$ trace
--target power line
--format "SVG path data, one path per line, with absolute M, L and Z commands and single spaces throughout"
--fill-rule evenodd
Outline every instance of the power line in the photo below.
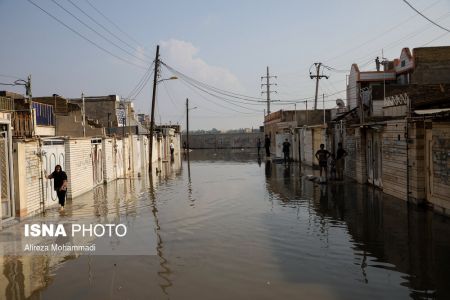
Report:
M 133 65 L 140 68 L 146 69 L 147 68 L 143 66 L 135 63 L 119 56 L 111 52 L 105 48 L 99 45 L 93 41 L 86 37 L 76 30 L 72 28 L 56 17 L 41 7 L 31 0 L 26 0 L 30 3 L 46 14 L 53 19 L 74 33 L 83 39 L 99 49 L 112 56 L 128 64 Z
M 69 2 L 87 17 L 93 22 L 99 26 L 111 35 L 128 47 L 133 50 L 135 51 L 138 50 L 127 42 L 122 39 L 113 32 L 99 22 L 94 18 L 92 17 L 81 8 L 77 5 L 71 0 L 66 0 Z M 143 54 L 146 58 L 151 59 L 151 58 L 144 54 L 143 52 Z
M 229 91 L 224 90 L 207 84 L 199 81 L 179 71 L 178 71 L 172 67 L 161 61 L 162 62 L 160 63 L 173 72 L 190 80 L 195 82 L 200 85 L 206 88 L 213 90 L 218 93 L 246 101 L 253 102 L 259 102 L 263 99 L 261 97 L 257 97 L 249 96 Z
M 251 114 L 253 113 L 243 112 L 230 107 L 222 105 L 223 104 L 217 103 L 217 102 L 207 98 L 196 90 L 184 80 L 180 81 L 203 99 L 208 102 L 210 102 L 216 105 L 229 110 L 242 114 Z
M 208 94 L 213 97 L 217 98 L 235 106 L 243 108 L 248 110 L 255 111 L 260 111 L 240 105 L 235 103 L 229 99 L 226 99 L 218 96 L 196 85 L 182 78 L 181 80 L 185 81 L 185 82 L 194 87 Z
M 19 77 L 10 75 L 0 74 L 0 77 L 8 78 L 13 79 L 19 79 Z
M 60 4 L 54 0 L 50 0 L 67 13 L 71 15 L 74 18 L 80 23 L 89 29 L 104 40 L 129 55 L 145 63 L 150 63 L 150 61 L 146 60 L 143 59 L 130 52 L 114 42 L 87 24 L 82 20 L 75 15 L 70 11 Z
M 418 15 L 413 15 L 384 31 L 374 37 L 371 38 L 362 43 L 357 46 L 347 49 L 345 52 L 341 52 L 341 53 L 333 57 L 326 60 L 325 61 L 325 62 L 329 62 L 346 55 L 349 53 L 353 52 L 374 41 L 380 38 L 385 36 L 388 33 L 396 29 L 402 25 L 408 22 L 416 17 Z M 423 10 L 427 10 L 434 6 L 442 0 L 438 0 L 433 3 L 425 8 Z
M 448 32 L 450 32 L 450 29 L 448 29 L 444 27 L 432 20 L 426 16 L 421 12 L 418 10 L 407 1 L 405 0 L 402 1 L 406 3 L 406 4 L 418 14 L 420 15 L 427 20 L 436 26 Z
M 104 14 L 97 8 L 88 0 L 85 1 L 88 3 L 89 7 L 90 6 L 99 14 L 106 20 L 115 27 L 121 32 L 125 35 L 131 40 L 135 42 L 139 47 L 140 43 L 130 35 L 120 28 L 120 26 L 119 26 Z
M 137 93 L 136 92 L 141 86 L 144 82 L 148 81 L 150 77 L 151 71 L 153 71 L 152 67 L 154 64 L 153 62 L 152 64 L 147 70 L 136 85 L 130 92 L 127 98 L 136 98 L 132 96 Z
M 141 80 L 141 86 L 132 94 L 132 98 L 136 98 L 140 94 L 143 89 L 148 83 L 150 81 L 151 75 L 151 71 L 154 71 L 150 69 L 146 77 Z

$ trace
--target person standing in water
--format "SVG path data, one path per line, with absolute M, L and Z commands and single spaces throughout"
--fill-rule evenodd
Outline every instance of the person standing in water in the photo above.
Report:
M 288 139 L 285 139 L 285 141 L 282 145 L 282 149 L 284 156 L 284 162 L 285 164 L 290 162 L 290 148 L 291 144 L 289 143 Z
M 170 150 L 171 160 L 175 159 L 174 158 L 174 150 L 175 150 L 174 146 L 173 141 L 171 141 L 169 146 Z
M 54 189 L 57 193 L 57 198 L 58 196 L 59 203 L 61 206 L 60 210 L 63 211 L 64 209 L 66 196 L 67 184 L 68 183 L 67 179 L 67 175 L 62 169 L 61 165 L 56 165 L 54 171 L 49 175 L 45 174 L 46 178 L 49 179 L 54 179 Z
M 261 141 L 259 137 L 257 141 L 257 145 L 258 157 L 260 155 Z
M 328 150 L 325 150 L 325 146 L 324 144 L 320 144 L 320 149 L 316 152 L 315 156 L 319 162 L 320 174 L 321 180 L 322 182 L 322 171 L 326 172 L 325 173 L 325 177 L 324 181 L 326 181 L 327 177 L 328 170 L 327 169 L 327 161 L 331 154 Z
M 266 152 L 266 156 L 269 157 L 270 157 L 270 147 L 271 141 L 268 135 L 266 133 L 265 138 L 264 145 Z
M 336 161 L 337 179 L 339 180 L 343 180 L 344 176 L 343 175 L 344 172 L 345 158 L 347 156 L 347 152 L 343 149 L 343 146 L 341 142 L 339 142 L 338 145 L 338 147 L 336 155 Z

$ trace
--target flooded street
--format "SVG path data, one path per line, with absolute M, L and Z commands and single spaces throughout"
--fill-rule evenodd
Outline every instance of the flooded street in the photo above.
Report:
M 146 178 L 118 181 L 75 199 L 69 206 L 66 218 L 88 218 L 113 221 L 118 219 L 130 223 L 139 224 L 140 220 L 151 220 L 157 233 L 157 256 L 101 256 L 57 257 L 31 256 L 2 258 L 2 272 L 7 280 L 0 283 L 1 299 L 267 299 L 450 299 L 450 220 L 388 196 L 370 187 L 350 182 L 338 182 L 319 186 L 300 175 L 313 173 L 308 169 L 302 171 L 296 162 L 289 167 L 259 160 L 256 154 L 239 150 L 209 151 L 196 150 L 191 153 L 189 167 L 185 160 L 179 165 L 167 165 L 151 185 Z M 50 212 L 47 217 L 58 217 L 56 212 Z

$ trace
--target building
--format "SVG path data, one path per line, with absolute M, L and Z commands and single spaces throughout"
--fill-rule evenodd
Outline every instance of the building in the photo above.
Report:
M 347 88 L 348 104 L 348 112 L 336 116 L 333 120 L 332 138 L 335 145 L 342 141 L 348 153 L 345 164 L 345 174 L 361 183 L 369 183 L 381 189 L 386 193 L 412 203 L 426 203 L 439 212 L 450 214 L 450 183 L 448 179 L 450 172 L 450 159 L 448 154 L 450 147 L 449 133 L 450 129 L 449 117 L 450 105 L 450 47 L 429 47 L 425 48 L 415 48 L 412 52 L 407 48 L 403 48 L 398 59 L 383 62 L 384 70 L 370 71 L 360 71 L 357 65 L 352 65 Z
M 283 142 L 287 139 L 291 144 L 291 152 L 290 157 L 295 160 L 312 166 L 316 163 L 313 158 L 314 150 L 318 150 L 321 143 L 328 144 L 326 134 L 331 115 L 331 109 L 323 110 L 281 110 L 271 113 L 265 117 L 264 126 L 264 133 L 269 136 L 271 143 L 270 151 L 278 158 L 283 157 L 282 148 Z

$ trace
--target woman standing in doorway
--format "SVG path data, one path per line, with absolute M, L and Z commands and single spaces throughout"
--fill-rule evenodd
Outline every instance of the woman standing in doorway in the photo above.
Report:
M 64 211 L 65 200 L 66 196 L 67 184 L 67 174 L 62 170 L 61 165 L 56 165 L 54 170 L 48 177 L 45 173 L 47 179 L 54 179 L 54 189 L 57 193 L 57 198 L 58 196 L 59 203 L 61 206 L 60 211 Z

